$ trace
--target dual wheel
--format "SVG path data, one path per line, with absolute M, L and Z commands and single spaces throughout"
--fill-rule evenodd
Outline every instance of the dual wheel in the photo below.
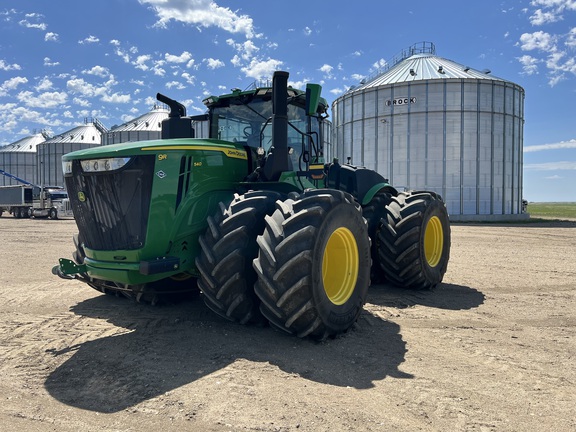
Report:
M 449 219 L 445 204 L 439 195 L 432 192 L 412 192 L 400 193 L 396 196 L 380 191 L 364 209 L 364 216 L 368 221 L 372 243 L 372 274 L 376 283 L 385 281 L 404 288 L 421 289 L 433 288 L 441 282 L 446 271 L 449 258 L 451 240 Z
M 295 198 L 286 199 L 278 193 L 266 191 L 256 191 L 236 196 L 229 206 L 221 205 L 221 211 L 208 220 L 209 228 L 200 239 L 201 253 L 195 262 L 201 275 L 198 283 L 208 307 L 228 319 L 242 323 L 267 321 L 279 329 L 303 337 L 322 339 L 344 332 L 352 326 L 361 312 L 370 282 L 370 243 L 367 226 L 360 207 L 348 193 L 330 189 L 309 190 Z

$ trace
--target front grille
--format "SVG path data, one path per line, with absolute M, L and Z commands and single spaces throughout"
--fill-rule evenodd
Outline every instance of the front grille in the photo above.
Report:
M 145 244 L 152 184 L 154 163 L 155 159 L 153 155 L 133 157 L 127 165 L 118 171 L 86 174 L 82 170 L 79 159 L 73 161 L 71 176 L 66 177 L 66 184 L 76 222 L 86 247 L 95 250 L 132 250 L 140 248 Z

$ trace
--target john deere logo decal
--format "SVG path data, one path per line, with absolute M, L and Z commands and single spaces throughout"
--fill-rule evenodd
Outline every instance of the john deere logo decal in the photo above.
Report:
M 166 173 L 163 171 L 161 170 L 156 173 L 156 175 L 161 179 L 162 179 L 166 177 Z
M 79 191 L 77 195 L 78 195 L 78 198 L 80 202 L 84 202 L 86 201 L 86 197 L 84 193 L 85 192 Z

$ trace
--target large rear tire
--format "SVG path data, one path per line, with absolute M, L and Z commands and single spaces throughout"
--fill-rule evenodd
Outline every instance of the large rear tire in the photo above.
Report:
M 260 308 L 263 315 L 276 327 L 299 337 L 309 337 L 319 340 L 345 332 L 353 325 L 362 311 L 370 281 L 370 243 L 365 220 L 362 216 L 361 209 L 350 194 L 334 189 L 320 189 L 305 192 L 297 199 L 277 203 L 277 209 L 272 216 L 266 217 L 266 230 L 258 239 L 260 251 L 253 264 L 259 276 L 255 291 L 262 302 Z
M 450 223 L 445 204 L 439 195 L 431 192 L 412 192 L 410 193 L 401 193 L 386 206 L 386 215 L 378 235 L 380 263 L 388 281 L 401 287 L 417 289 L 432 288 L 441 282 L 446 271 L 450 252 Z
M 209 227 L 204 235 L 200 237 L 201 254 L 195 261 L 201 276 L 198 282 L 206 305 L 215 312 L 229 320 L 244 324 L 265 322 L 259 310 L 259 301 L 254 292 L 254 286 L 257 276 L 251 264 L 258 252 L 257 238 L 264 230 L 265 223 L 264 218 L 274 212 L 276 200 L 283 198 L 281 194 L 271 191 L 251 191 L 243 195 L 236 194 L 230 206 L 220 203 L 220 210 L 215 216 L 207 218 Z

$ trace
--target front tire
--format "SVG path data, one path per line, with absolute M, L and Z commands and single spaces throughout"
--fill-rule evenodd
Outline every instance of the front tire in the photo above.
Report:
M 257 238 L 260 250 L 254 265 L 259 278 L 254 290 L 262 302 L 260 308 L 263 315 L 276 327 L 299 337 L 309 337 L 320 340 L 345 332 L 353 325 L 362 311 L 370 281 L 370 243 L 365 220 L 362 216 L 361 209 L 350 194 L 338 190 L 320 189 L 305 192 L 295 200 L 290 199 L 277 204 L 277 209 L 272 216 L 266 217 L 266 228 L 263 235 Z
M 386 206 L 386 215 L 379 234 L 379 252 L 380 262 L 388 281 L 401 287 L 417 289 L 433 288 L 441 282 L 446 271 L 449 258 L 451 238 L 449 219 L 445 204 L 439 195 L 431 192 L 413 192 L 411 193 L 401 193 Z
M 220 210 L 215 216 L 207 218 L 209 227 L 204 235 L 199 238 L 202 253 L 196 260 L 196 265 L 201 275 L 198 281 L 206 305 L 212 310 L 226 319 L 244 324 L 251 322 L 259 323 L 264 321 L 259 309 L 259 301 L 253 291 L 257 276 L 252 266 L 252 261 L 258 254 L 257 238 L 264 230 L 264 217 L 274 212 L 276 200 L 281 199 L 283 195 L 272 191 L 251 191 L 243 195 L 236 194 L 230 206 L 220 203 Z

